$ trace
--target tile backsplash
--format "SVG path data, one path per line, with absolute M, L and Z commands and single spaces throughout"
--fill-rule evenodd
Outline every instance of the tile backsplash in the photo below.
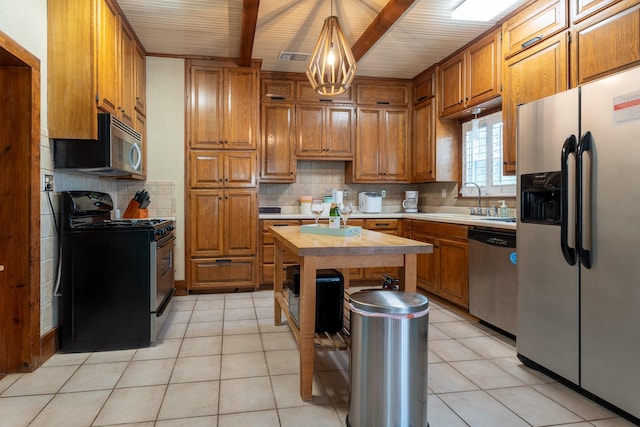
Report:
M 304 196 L 321 197 L 332 189 L 348 191 L 348 197 L 353 203 L 357 203 L 358 193 L 366 191 L 379 193 L 384 189 L 387 194 L 383 201 L 383 211 L 390 212 L 402 210 L 402 201 L 406 190 L 418 190 L 420 194 L 419 206 L 445 206 L 468 207 L 477 206 L 477 198 L 463 198 L 458 196 L 458 186 L 456 182 L 443 182 L 420 184 L 345 184 L 345 162 L 339 161 L 297 161 L 297 178 L 295 183 L 285 184 L 275 184 L 261 183 L 259 190 L 259 206 L 298 206 L 300 197 Z M 483 206 L 498 205 L 497 200 L 505 199 L 507 205 L 511 208 L 515 207 L 515 197 L 489 197 L 483 196 Z M 443 198 L 443 189 L 445 194 Z
M 154 181 L 148 180 L 144 182 L 136 181 L 128 181 L 118 182 L 117 189 L 117 198 L 116 205 L 122 215 L 138 190 L 139 191 L 143 189 L 147 190 L 150 196 L 150 203 L 148 207 L 148 213 L 149 217 L 176 217 L 176 181 Z

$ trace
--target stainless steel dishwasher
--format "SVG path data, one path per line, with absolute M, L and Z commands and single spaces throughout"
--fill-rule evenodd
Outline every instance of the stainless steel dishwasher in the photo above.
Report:
M 517 275 L 516 270 L 516 236 L 514 231 L 483 229 L 471 229 L 468 231 L 469 253 L 469 313 L 489 324 L 516 336 Z

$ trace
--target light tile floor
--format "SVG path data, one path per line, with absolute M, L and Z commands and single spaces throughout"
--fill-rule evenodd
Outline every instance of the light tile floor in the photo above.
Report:
M 344 351 L 317 351 L 313 401 L 301 402 L 298 392 L 299 366 L 297 346 L 288 326 L 273 326 L 273 292 L 262 292 L 178 297 L 156 347 L 135 350 L 74 354 L 56 354 L 32 374 L 10 374 L 0 381 L 0 427 L 35 426 L 141 426 L 176 427 L 233 426 L 285 427 L 344 426 L 348 399 L 348 353 Z M 482 426 L 500 427 L 535 426 L 614 427 L 632 425 L 602 407 L 539 373 L 523 366 L 516 357 L 513 341 L 432 301 L 430 316 L 429 341 L 428 416 L 431 427 Z

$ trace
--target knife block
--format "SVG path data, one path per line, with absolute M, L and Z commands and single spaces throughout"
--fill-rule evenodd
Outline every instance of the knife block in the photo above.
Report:
M 138 202 L 134 200 L 131 200 L 128 205 L 128 206 L 123 214 L 122 218 L 148 218 L 148 209 L 140 209 L 139 206 L 140 206 Z

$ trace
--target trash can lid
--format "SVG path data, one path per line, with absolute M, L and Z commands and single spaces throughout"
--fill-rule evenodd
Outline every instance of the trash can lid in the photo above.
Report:
M 354 293 L 350 297 L 350 303 L 357 309 L 364 312 L 400 315 L 418 313 L 427 309 L 429 303 L 427 298 L 422 294 L 410 292 L 403 292 L 383 290 L 367 290 Z

